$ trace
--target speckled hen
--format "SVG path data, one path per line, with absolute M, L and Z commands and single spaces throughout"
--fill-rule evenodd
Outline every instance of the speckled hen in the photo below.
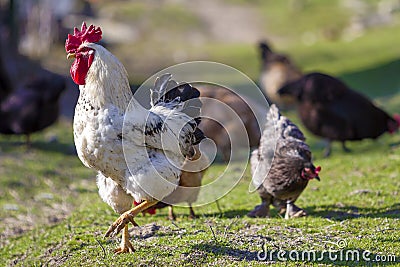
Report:
M 251 158 L 251 167 L 253 183 L 256 186 L 262 201 L 261 205 L 256 206 L 254 210 L 247 215 L 253 217 L 269 217 L 269 206 L 273 205 L 280 208 L 286 203 L 286 211 L 285 218 L 298 217 L 306 215 L 305 211 L 297 207 L 294 203 L 306 187 L 309 181 L 315 178 L 319 180 L 318 174 L 322 167 L 315 167 L 312 161 L 310 148 L 305 142 L 305 137 L 298 127 L 285 117 L 281 115 L 277 107 L 272 105 L 268 113 L 264 131 L 260 141 L 260 145 L 258 149 L 253 152 Z

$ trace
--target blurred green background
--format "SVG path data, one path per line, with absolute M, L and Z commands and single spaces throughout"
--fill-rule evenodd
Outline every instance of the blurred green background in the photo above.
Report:
M 67 75 L 71 63 L 65 59 L 63 44 L 67 33 L 84 20 L 102 27 L 105 45 L 121 60 L 128 70 L 131 82 L 136 84 L 140 83 L 154 73 L 173 64 L 194 60 L 208 60 L 221 62 L 235 67 L 257 82 L 260 63 L 256 43 L 261 40 L 268 40 L 275 51 L 286 53 L 306 72 L 316 70 L 339 76 L 356 88 L 364 90 L 373 97 L 399 92 L 400 82 L 398 77 L 400 50 L 400 2 L 396 0 L 341 0 L 323 1 L 319 0 L 253 1 L 229 0 L 181 1 L 177 0 L 151 1 L 106 1 L 102 0 L 80 1 L 42 1 L 13 1 L 19 9 L 27 5 L 39 6 L 41 13 L 30 15 L 31 22 L 20 31 L 21 38 L 20 51 L 41 61 L 47 67 Z M 40 34 L 46 26 L 55 35 L 48 39 L 49 44 L 45 50 L 33 40 L 45 40 Z M 51 13 L 52 20 L 43 17 L 43 9 Z M 2 0 L 3 6 L 9 1 Z M 31 8 L 31 14 L 36 9 Z
M 131 84 L 139 84 L 153 74 L 171 65 L 194 60 L 207 60 L 220 62 L 235 67 L 257 82 L 260 72 L 260 60 L 256 43 L 267 39 L 274 51 L 287 54 L 304 72 L 319 71 L 337 76 L 345 81 L 353 88 L 363 92 L 390 113 L 400 112 L 400 0 L 212 0 L 194 1 L 172 0 L 129 1 L 81 0 L 0 0 L 1 28 L 1 52 L 7 59 L 13 53 L 22 54 L 45 68 L 68 77 L 70 87 L 64 92 L 62 106 L 64 116 L 59 123 L 32 137 L 34 148 L 28 151 L 20 145 L 21 137 L 0 136 L 0 236 L 1 256 L 11 265 L 51 264 L 58 261 L 70 266 L 83 265 L 91 266 L 97 261 L 99 265 L 123 265 L 125 258 L 101 258 L 100 241 L 109 251 L 118 240 L 106 241 L 100 238 L 116 215 L 98 196 L 93 171 L 84 167 L 76 156 L 72 138 L 71 119 L 78 90 L 69 77 L 71 62 L 66 59 L 64 43 L 68 33 L 85 21 L 102 27 L 105 46 L 120 59 L 128 70 Z M 300 248 L 314 247 L 319 241 L 336 236 L 347 239 L 353 247 L 399 255 L 399 135 L 385 135 L 376 142 L 368 140 L 349 144 L 354 153 L 345 154 L 336 146 L 331 158 L 322 160 L 322 141 L 305 132 L 318 164 L 323 166 L 322 183 L 312 183 L 297 202 L 311 214 L 308 218 L 290 221 L 284 221 L 276 215 L 274 219 L 249 219 L 243 216 L 259 202 L 258 194 L 249 195 L 247 191 L 250 174 L 221 202 L 222 215 L 213 204 L 195 210 L 203 217 L 194 222 L 186 219 L 186 209 L 178 209 L 180 226 L 193 235 L 176 235 L 174 226 L 165 220 L 166 210 L 155 217 L 140 217 L 138 222 L 142 225 L 155 221 L 173 229 L 157 239 L 139 240 L 139 252 L 128 257 L 133 263 L 147 263 L 159 258 L 173 266 L 186 265 L 186 255 L 194 255 L 192 263 L 203 257 L 209 263 L 214 263 L 216 258 L 224 265 L 232 262 L 229 252 L 255 250 L 254 235 L 272 236 L 275 245 L 285 247 L 286 241 L 295 238 L 301 239 Z M 217 246 L 220 254 L 202 248 L 214 240 L 209 225 L 227 230 L 232 224 L 235 231 L 227 242 Z M 224 165 L 214 165 L 207 173 L 205 178 L 214 176 Z M 287 115 L 303 128 L 293 111 Z M 305 239 L 315 234 L 319 234 L 317 243 Z M 19 62 L 11 60 L 6 65 L 12 70 Z M 380 236 L 382 226 L 386 226 L 390 234 Z M 288 227 L 303 230 L 295 233 L 286 231 Z M 247 242 L 238 239 L 242 236 L 250 236 Z M 298 266 L 298 262 L 290 262 L 287 266 Z M 250 225 L 257 225 L 252 233 Z M 277 239 L 283 232 L 286 237 Z M 241 215 L 239 222 L 233 218 Z M 251 234 L 240 232 L 243 228 Z

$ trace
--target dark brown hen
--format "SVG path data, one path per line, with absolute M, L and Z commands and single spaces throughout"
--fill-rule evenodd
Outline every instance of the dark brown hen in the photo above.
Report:
M 318 136 L 328 139 L 329 143 L 325 153 L 325 157 L 331 153 L 330 141 L 341 141 L 345 150 L 349 150 L 345 147 L 345 141 L 349 140 L 361 140 L 367 138 L 376 138 L 386 132 L 394 133 L 399 127 L 400 123 L 399 115 L 390 116 L 384 111 L 376 106 L 366 97 L 350 88 L 340 80 L 331 76 L 320 73 L 310 73 L 298 80 L 290 83 L 280 89 L 278 94 L 285 95 L 290 95 L 296 97 L 298 104 L 298 113 L 303 123 L 309 131 Z
M 247 214 L 251 217 L 269 217 L 269 206 L 272 204 L 279 208 L 283 208 L 286 203 L 286 213 L 285 218 L 298 217 L 306 215 L 305 211 L 297 207 L 294 203 L 307 185 L 309 180 L 315 178 L 319 180 L 318 174 L 321 168 L 313 165 L 311 156 L 311 152 L 308 146 L 305 142 L 305 137 L 295 124 L 285 117 L 280 114 L 278 108 L 274 105 L 272 105 L 267 116 L 267 120 L 261 140 L 259 149 L 253 152 L 251 158 L 251 165 L 253 184 L 257 189 L 262 201 L 261 205 L 257 206 L 254 210 Z

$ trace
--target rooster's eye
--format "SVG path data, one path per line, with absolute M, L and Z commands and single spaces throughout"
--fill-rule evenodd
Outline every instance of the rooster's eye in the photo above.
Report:
M 83 47 L 83 48 L 79 50 L 79 55 L 84 57 L 88 57 L 94 54 L 95 51 L 92 49 L 87 47 Z
M 91 54 L 95 51 L 94 50 L 90 48 L 86 47 L 82 47 L 84 48 L 79 49 L 79 52 L 83 53 L 87 54 L 85 53 Z

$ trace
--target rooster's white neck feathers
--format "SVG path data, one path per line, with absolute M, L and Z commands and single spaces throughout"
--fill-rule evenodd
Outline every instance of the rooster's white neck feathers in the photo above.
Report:
M 112 54 L 102 46 L 92 43 L 85 43 L 84 46 L 91 48 L 95 50 L 95 55 L 86 77 L 86 84 L 80 86 L 80 90 L 84 91 L 87 98 L 97 107 L 103 107 L 110 103 L 122 110 L 126 109 L 132 97 L 132 93 L 129 84 L 127 71 L 119 60 Z

